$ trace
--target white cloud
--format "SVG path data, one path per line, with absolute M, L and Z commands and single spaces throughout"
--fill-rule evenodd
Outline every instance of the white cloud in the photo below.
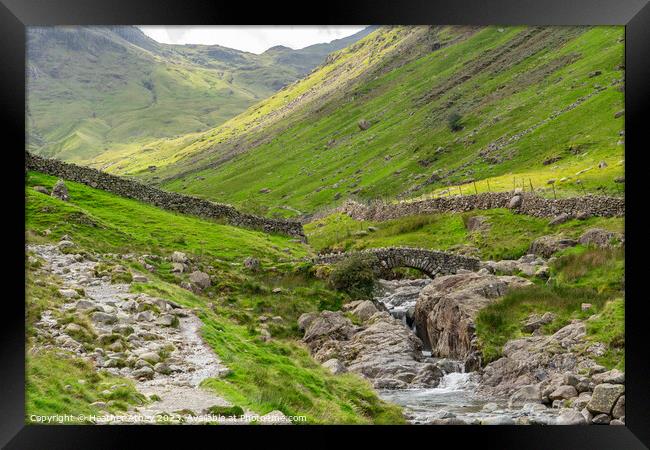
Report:
M 282 45 L 295 49 L 299 49 L 314 44 L 328 42 L 351 35 L 365 28 L 364 26 L 288 26 L 138 26 L 145 34 L 159 42 L 174 44 L 201 44 L 218 45 L 259 54 L 273 46 Z

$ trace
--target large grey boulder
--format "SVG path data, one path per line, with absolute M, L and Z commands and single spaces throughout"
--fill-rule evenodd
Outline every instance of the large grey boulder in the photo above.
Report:
M 343 343 L 340 347 L 339 353 L 350 371 L 359 373 L 370 379 L 380 379 L 384 378 L 400 380 L 407 384 L 415 382 L 424 384 L 433 382 L 431 378 L 442 377 L 442 372 L 434 366 L 418 362 L 418 357 L 421 353 L 422 343 L 402 322 L 395 319 L 385 312 L 378 312 L 371 318 L 367 327 L 353 335 L 349 342 Z M 438 378 L 432 383 L 437 384 Z
M 555 389 L 549 396 L 550 400 L 563 400 L 573 398 L 578 396 L 578 392 L 574 386 L 566 385 L 562 385 Z
M 202 289 L 206 289 L 206 288 L 210 287 L 211 283 L 210 277 L 207 273 L 200 271 L 193 271 L 189 276 L 190 281 L 195 285 Z
M 499 276 L 468 272 L 452 275 L 437 277 L 421 291 L 415 307 L 414 318 L 418 334 L 425 344 L 429 344 L 432 350 L 432 355 L 457 359 L 465 359 L 476 351 L 474 320 L 480 310 L 494 302 L 512 289 L 533 284 L 524 278 L 513 276 Z
M 306 327 L 303 341 L 309 346 L 312 351 L 318 351 L 324 342 L 331 340 L 348 340 L 352 335 L 354 331 L 354 326 L 351 321 L 339 312 L 324 311 L 320 314 L 312 319 Z
M 541 390 L 539 385 L 528 385 L 520 388 L 515 392 L 511 396 L 508 402 L 508 408 L 518 408 L 523 406 L 528 403 L 541 403 L 542 396 L 541 395 Z
M 625 416 L 625 395 L 621 395 L 615 404 L 612 410 L 611 415 L 616 419 L 618 419 Z
M 578 410 L 570 409 L 562 411 L 556 420 L 555 425 L 586 425 L 588 424 L 583 415 Z
M 583 233 L 578 240 L 579 243 L 585 245 L 592 245 L 603 248 L 611 247 L 622 240 L 622 234 L 599 228 L 591 228 Z
M 587 406 L 587 409 L 594 414 L 610 414 L 619 397 L 625 392 L 625 387 L 621 384 L 615 384 L 603 383 L 596 386 L 594 389 L 591 400 Z
M 69 195 L 67 187 L 62 179 L 59 179 L 56 183 L 52 189 L 51 196 L 60 200 L 65 201 L 69 201 Z
M 185 264 L 189 261 L 185 253 L 178 251 L 174 251 L 171 257 L 171 261 L 177 263 Z
M 321 365 L 324 367 L 329 370 L 332 374 L 339 374 L 347 372 L 345 365 L 341 363 L 338 359 L 334 358 L 331 359 L 326 361 Z
M 434 364 L 421 361 L 422 342 L 403 323 L 384 311 L 377 311 L 365 321 L 362 327 L 355 326 L 342 312 L 324 311 L 320 313 L 305 314 L 299 318 L 299 326 L 305 329 L 303 340 L 307 345 L 315 359 L 337 372 L 344 366 L 348 371 L 357 373 L 372 381 L 375 388 L 394 389 L 409 387 L 435 387 L 444 374 L 442 370 Z M 355 303 L 355 308 L 362 306 L 364 302 Z
M 352 314 L 358 317 L 360 320 L 365 321 L 367 320 L 379 310 L 371 300 L 367 300 L 362 302 L 358 305 L 352 310 Z
M 522 205 L 523 201 L 522 196 L 520 195 L 514 195 L 510 200 L 508 206 L 510 209 L 514 209 L 518 208 Z
M 612 369 L 612 370 L 595 374 L 592 376 L 591 381 L 596 385 L 604 383 L 615 384 L 623 384 L 625 381 L 625 373 L 617 369 Z
M 529 249 L 529 253 L 541 256 L 545 258 L 549 258 L 555 253 L 566 248 L 575 246 L 578 242 L 573 239 L 567 238 L 563 236 L 550 235 L 548 236 L 543 236 L 533 241 Z

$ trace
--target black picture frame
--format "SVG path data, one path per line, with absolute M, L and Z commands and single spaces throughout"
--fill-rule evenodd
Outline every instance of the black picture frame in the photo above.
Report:
M 333 0 L 319 4 L 270 2 L 255 4 L 240 2 L 216 3 L 199 0 L 172 1 L 160 0 L 0 0 L 0 55 L 1 113 L 4 127 L 3 143 L 5 219 L 4 260 L 9 266 L 4 272 L 4 292 L 0 315 L 0 444 L 5 448 L 131 448 L 141 439 L 184 445 L 199 445 L 201 437 L 211 447 L 225 444 L 224 437 L 236 438 L 245 445 L 249 439 L 270 433 L 288 445 L 310 445 L 327 437 L 343 441 L 339 433 L 343 431 L 401 445 L 413 445 L 416 441 L 442 446 L 443 439 L 457 447 L 472 440 L 485 447 L 510 448 L 544 448 L 637 449 L 650 447 L 650 368 L 645 334 L 648 322 L 644 302 L 642 257 L 647 254 L 644 236 L 643 153 L 646 142 L 644 126 L 650 104 L 650 6 L 647 0 L 504 0 L 405 1 Z M 25 26 L 73 25 L 244 24 L 372 24 L 571 25 L 625 25 L 626 65 L 625 104 L 626 150 L 626 297 L 626 402 L 626 427 L 579 426 L 529 427 L 522 426 L 348 427 L 325 426 L 285 427 L 56 426 L 26 425 L 24 408 L 25 390 L 24 267 L 15 262 L 24 260 L 24 171 L 25 119 Z

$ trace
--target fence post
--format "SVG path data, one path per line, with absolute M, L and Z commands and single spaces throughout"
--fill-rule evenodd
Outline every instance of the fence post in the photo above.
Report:
M 490 184 L 489 183 L 489 179 L 486 179 L 488 188 L 488 192 L 491 192 Z
M 531 192 L 534 192 L 534 189 L 532 183 L 532 181 L 529 177 L 530 189 L 531 187 Z
M 555 199 L 557 199 L 556 194 L 555 188 L 554 187 L 554 183 L 551 184 L 553 190 L 554 198 Z
M 462 190 L 460 185 L 458 185 L 458 187 L 461 197 L 462 195 Z
M 473 183 L 475 190 L 475 194 L 478 195 L 478 193 L 476 183 L 474 180 Z

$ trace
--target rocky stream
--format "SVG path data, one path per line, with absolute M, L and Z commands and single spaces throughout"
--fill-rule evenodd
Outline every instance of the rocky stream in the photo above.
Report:
M 576 245 L 564 241 L 545 238 L 533 243 L 530 253 L 517 260 L 482 261 L 480 270 L 473 272 L 460 269 L 456 274 L 437 276 L 433 279 L 380 280 L 378 292 L 372 300 L 355 301 L 344 305 L 341 311 L 302 314 L 298 327 L 304 331 L 303 340 L 316 360 L 334 373 L 355 372 L 367 378 L 385 400 L 401 405 L 409 422 L 415 424 L 519 424 L 562 425 L 595 424 L 625 425 L 625 374 L 615 369 L 609 371 L 594 360 L 604 353 L 605 345 L 587 338 L 585 320 L 575 319 L 551 335 L 543 334 L 541 327 L 555 319 L 554 313 L 532 314 L 521 324 L 524 337 L 509 341 L 503 346 L 502 357 L 487 364 L 482 363 L 476 335 L 474 321 L 480 310 L 515 289 L 531 285 L 532 281 L 516 274 L 547 278 L 549 258 L 558 246 Z M 595 236 L 607 246 L 607 231 L 591 230 L 584 235 L 593 242 Z

